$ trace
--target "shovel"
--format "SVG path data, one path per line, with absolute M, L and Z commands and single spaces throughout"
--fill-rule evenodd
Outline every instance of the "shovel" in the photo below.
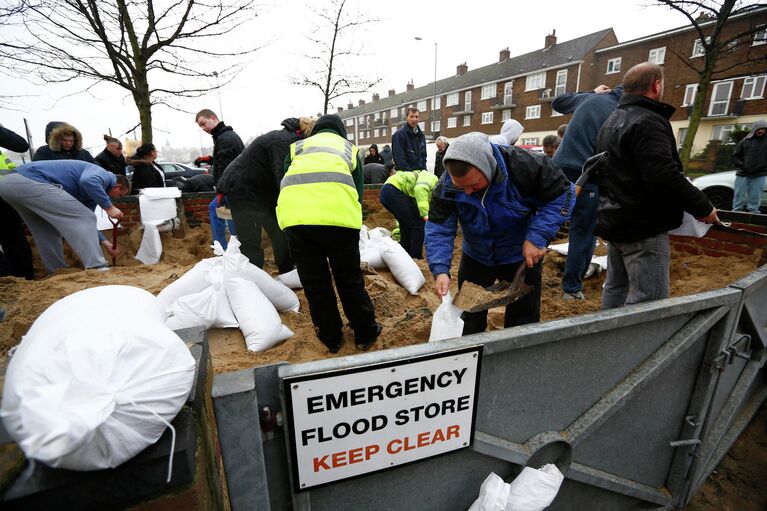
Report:
M 116 250 L 118 246 L 117 244 L 118 234 L 117 230 L 120 222 L 119 219 L 115 219 L 108 217 L 110 222 L 113 226 L 113 235 L 112 244 L 113 250 Z M 116 266 L 116 256 L 112 256 L 112 266 Z
M 533 287 L 526 284 L 524 280 L 525 276 L 526 265 L 523 261 L 520 265 L 511 283 L 502 281 L 484 289 L 498 296 L 482 303 L 474 305 L 464 311 L 466 312 L 473 313 L 509 304 L 520 299 L 533 290 Z
M 731 222 L 724 222 L 718 221 L 712 225 L 713 228 L 724 232 L 739 233 L 751 236 L 767 238 L 767 234 L 758 232 L 752 230 L 740 228 L 736 228 L 731 226 Z

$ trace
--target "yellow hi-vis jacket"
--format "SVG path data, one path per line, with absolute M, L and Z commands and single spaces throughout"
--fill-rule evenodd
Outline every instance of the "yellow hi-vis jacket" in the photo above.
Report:
M 10 173 L 14 168 L 15 170 L 16 165 L 11 159 L 0 150 L 0 175 Z
M 439 179 L 437 176 L 424 170 L 416 170 L 414 171 L 398 171 L 387 179 L 385 184 L 390 184 L 394 186 L 406 195 L 415 199 L 421 217 L 427 217 L 429 210 L 430 196 Z
M 292 144 L 290 148 L 291 163 L 280 185 L 280 191 L 276 211 L 278 222 L 281 229 L 299 225 L 313 225 L 334 226 L 360 229 L 362 224 L 362 210 L 352 173 L 357 165 L 358 148 L 338 135 L 328 132 L 322 132 Z

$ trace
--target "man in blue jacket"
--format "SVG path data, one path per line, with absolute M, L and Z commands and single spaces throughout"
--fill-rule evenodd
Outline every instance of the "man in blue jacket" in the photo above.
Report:
M 552 103 L 552 108 L 562 114 L 573 113 L 567 132 L 553 158 L 554 163 L 561 167 L 568 179 L 575 184 L 581 174 L 583 165 L 588 158 L 595 154 L 596 138 L 603 123 L 615 109 L 623 93 L 623 85 L 611 89 L 605 85 L 599 85 L 593 92 L 567 93 L 557 96 Z M 584 300 L 582 281 L 589 268 L 595 247 L 594 229 L 596 225 L 599 197 L 595 178 L 593 177 L 585 183 L 577 200 L 570 220 L 568 253 L 562 281 L 563 295 L 564 300 Z
M 426 170 L 426 158 L 427 154 L 425 136 L 418 125 L 420 115 L 420 111 L 414 107 L 408 107 L 407 112 L 406 123 L 402 124 L 392 137 L 393 156 L 395 165 L 397 170 L 405 171 L 422 170 Z
M 112 218 L 121 218 L 124 214 L 112 204 L 110 197 L 126 196 L 130 190 L 130 183 L 125 176 L 116 175 L 94 164 L 78 160 L 51 160 L 34 162 L 18 167 L 15 172 L 4 176 L 0 180 L 0 197 L 17 211 L 31 232 L 45 268 L 48 273 L 68 266 L 64 259 L 62 237 L 66 240 L 82 261 L 84 268 L 106 268 L 107 263 L 101 250 L 101 243 L 113 257 L 117 255 L 117 251 L 96 228 L 96 216 L 92 213 L 97 204 Z
M 445 172 L 433 192 L 426 229 L 426 250 L 429 267 L 435 278 L 435 290 L 440 297 L 447 293 L 450 281 L 449 273 L 457 227 L 460 222 L 463 238 L 462 255 L 458 271 L 459 288 L 465 280 L 486 288 L 498 280 L 511 281 L 520 264 L 527 264 L 526 283 L 534 287 L 533 292 L 506 307 L 504 322 L 505 327 L 537 322 L 540 318 L 541 268 L 547 245 L 553 240 L 560 227 L 567 221 L 575 201 L 575 188 L 547 156 L 532 153 L 513 146 L 499 146 L 491 143 L 487 135 L 475 132 L 461 136 L 450 145 L 444 157 Z M 485 331 L 488 311 L 464 314 L 464 335 Z

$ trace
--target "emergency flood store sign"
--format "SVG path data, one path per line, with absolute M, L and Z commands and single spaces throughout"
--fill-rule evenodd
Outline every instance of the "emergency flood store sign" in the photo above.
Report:
M 424 459 L 466 447 L 471 444 L 473 436 L 482 346 L 388 363 L 284 379 L 286 409 L 289 413 L 289 427 L 295 491 L 299 491 Z

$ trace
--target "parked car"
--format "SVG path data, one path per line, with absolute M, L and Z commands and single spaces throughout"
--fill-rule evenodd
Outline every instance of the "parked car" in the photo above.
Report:
M 736 171 L 726 171 L 705 175 L 697 178 L 692 181 L 693 185 L 705 193 L 713 205 L 719 210 L 731 210 L 732 208 L 734 193 L 734 186 L 736 175 Z M 767 183 L 762 196 L 762 204 L 761 208 L 763 212 L 767 211 Z
M 518 145 L 517 147 L 521 148 L 533 153 L 544 154 L 543 147 L 539 145 Z
M 174 162 L 155 162 L 163 171 L 165 175 L 165 180 L 166 186 L 174 186 L 181 188 L 184 182 L 191 177 L 202 174 L 208 174 L 208 170 L 204 168 L 197 168 L 190 164 L 185 164 Z M 127 176 L 131 178 L 133 171 L 132 166 L 128 166 Z

